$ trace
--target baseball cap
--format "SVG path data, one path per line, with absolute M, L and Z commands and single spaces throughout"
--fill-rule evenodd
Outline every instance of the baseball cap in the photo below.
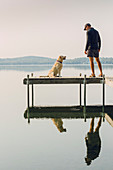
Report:
M 88 24 L 85 24 L 84 30 L 86 30 L 86 27 L 89 26 L 90 28 L 91 24 L 90 23 L 86 23 Z

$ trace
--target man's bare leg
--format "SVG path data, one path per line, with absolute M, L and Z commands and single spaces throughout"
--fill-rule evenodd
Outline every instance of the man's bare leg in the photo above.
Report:
M 91 119 L 91 120 L 89 133 L 92 133 L 94 129 L 94 118 Z
M 95 132 L 99 131 L 100 126 L 101 128 L 102 118 L 100 116 L 96 129 L 95 127 Z
M 95 75 L 94 70 L 94 66 L 93 57 L 89 57 L 91 70 L 92 72 L 93 77 Z
M 96 61 L 98 65 L 98 67 L 100 71 L 100 76 L 102 76 L 103 75 L 102 70 L 101 61 L 100 63 L 99 57 L 94 59 L 96 60 Z

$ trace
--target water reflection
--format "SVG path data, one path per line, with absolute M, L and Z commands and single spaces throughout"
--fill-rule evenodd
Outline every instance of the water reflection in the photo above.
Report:
M 17 71 L 32 72 L 40 71 L 51 70 L 49 69 L 53 66 L 51 64 L 47 65 L 45 65 L 41 64 L 43 65 L 0 65 L 0 71 L 5 70 L 12 70 Z M 68 69 L 69 68 L 73 68 L 77 70 L 80 70 L 81 73 L 81 70 L 89 70 L 90 67 L 89 64 L 80 64 L 82 65 L 78 64 L 64 64 L 64 68 Z M 110 70 L 108 69 L 113 70 L 113 64 L 107 64 L 109 65 L 104 64 L 103 67 L 103 69 Z M 96 70 L 97 69 L 97 65 L 95 65 Z
M 99 130 L 101 126 L 102 120 L 102 118 L 100 117 L 97 125 L 94 131 L 94 118 L 91 119 L 90 128 L 89 133 L 88 131 L 86 138 L 85 136 L 85 140 L 87 148 L 87 155 L 85 159 L 85 162 L 88 164 L 86 165 L 90 165 L 92 162 L 92 160 L 96 159 L 98 156 L 99 158 L 99 154 L 101 149 L 101 141 L 99 133 Z
M 92 162 L 99 157 L 101 149 L 101 140 L 99 132 L 103 121 L 104 121 L 104 117 L 106 118 L 107 115 L 107 119 L 105 119 L 109 122 L 110 120 L 113 124 L 113 106 L 106 106 L 105 109 L 106 113 L 105 114 L 101 112 L 102 108 L 101 106 L 99 107 L 89 106 L 91 107 L 87 107 L 86 117 L 86 121 L 87 119 L 91 119 L 90 122 L 90 127 L 85 138 L 85 144 L 87 149 L 86 153 L 85 162 L 87 166 L 91 165 Z M 35 119 L 33 118 L 40 119 L 40 118 L 43 120 L 42 118 L 51 119 L 53 123 L 53 125 L 55 125 L 57 129 L 60 133 L 67 132 L 67 130 L 64 126 L 63 123 L 63 119 L 82 119 L 84 120 L 84 115 L 83 108 L 82 108 L 78 106 L 76 106 L 71 107 L 30 107 L 30 108 L 25 110 L 24 114 L 24 118 L 29 120 L 28 121 L 30 124 L 30 119 Z M 98 119 L 98 121 L 96 124 L 95 119 Z M 82 122 L 84 123 L 84 121 Z M 84 135 L 85 137 L 85 134 Z
M 66 129 L 66 128 L 63 127 L 63 123 L 62 119 L 53 118 L 50 120 L 52 120 L 54 124 L 57 128 L 60 133 L 68 131 Z
M 82 106 L 49 106 L 45 107 L 41 106 L 43 107 L 29 107 L 29 109 L 27 108 L 24 113 L 24 117 L 27 118 L 31 119 L 38 118 L 43 118 L 60 119 L 84 119 L 99 117 L 103 117 L 104 119 L 104 113 L 102 113 L 102 106 L 87 106 L 86 111 L 86 113 L 84 113 L 84 107 Z M 106 113 L 111 109 L 113 109 L 113 106 L 106 106 L 105 109 Z
M 3 65 L 1 66 L 0 67 L 0 71 L 5 70 L 6 70 L 10 71 L 8 70 L 13 71 L 11 70 L 16 71 L 20 71 L 29 72 L 42 71 L 49 70 L 51 67 L 51 65 L 25 65 L 27 66 L 23 65 Z
M 113 111 L 107 113 L 105 113 L 105 117 L 108 123 L 113 127 Z

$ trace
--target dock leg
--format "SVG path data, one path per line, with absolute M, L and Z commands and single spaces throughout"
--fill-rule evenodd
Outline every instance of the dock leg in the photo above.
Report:
M 34 90 L 33 83 L 31 87 L 32 87 L 32 107 L 34 107 Z M 33 73 L 32 72 L 31 77 L 33 77 Z
M 27 75 L 27 106 L 29 109 L 29 75 Z
M 80 108 L 81 106 L 81 82 L 80 84 Z M 81 78 L 81 74 L 80 72 L 80 76 Z
M 30 117 L 29 108 L 27 108 L 27 114 L 28 122 L 30 125 Z
M 86 123 L 86 75 L 84 75 L 84 120 Z
M 103 75 L 103 82 L 102 80 L 103 88 L 103 97 L 102 95 L 103 99 L 103 103 L 102 110 L 103 116 L 104 114 L 105 108 L 104 110 L 105 102 L 105 75 Z M 103 122 L 104 120 L 104 115 L 103 117 Z
M 29 108 L 29 75 L 27 75 L 27 111 L 28 123 L 30 123 Z

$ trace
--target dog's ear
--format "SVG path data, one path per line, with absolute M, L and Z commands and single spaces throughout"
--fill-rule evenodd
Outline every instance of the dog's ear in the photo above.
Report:
M 59 55 L 58 60 L 61 60 L 63 58 L 60 56 Z
M 58 60 L 62 62 L 63 60 L 63 56 L 59 56 Z
M 63 56 L 59 56 L 59 57 L 62 61 L 63 57 Z

